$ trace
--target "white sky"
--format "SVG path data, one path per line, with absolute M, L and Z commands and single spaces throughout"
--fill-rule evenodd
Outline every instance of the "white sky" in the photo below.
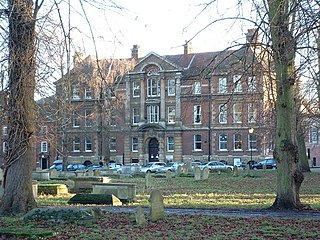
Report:
M 130 57 L 133 44 L 139 44 L 139 57 L 143 56 L 152 51 L 162 55 L 183 53 L 183 45 L 185 41 L 191 39 L 198 31 L 211 22 L 222 17 L 233 17 L 241 13 L 241 8 L 236 7 L 238 0 L 218 0 L 216 4 L 208 9 L 195 19 L 197 15 L 203 7 L 198 5 L 205 2 L 205 0 L 163 0 L 159 1 L 153 0 L 118 0 L 116 2 L 128 10 L 115 12 L 109 10 L 104 12 L 95 10 L 91 7 L 86 6 L 86 11 L 93 28 L 98 50 L 99 57 L 108 57 L 125 58 Z M 234 41 L 243 43 L 247 29 L 253 27 L 252 25 L 240 23 L 238 19 L 236 22 L 229 20 L 214 24 L 209 28 L 201 33 L 192 40 L 193 52 L 219 51 L 231 45 Z M 71 26 L 75 27 L 79 30 L 74 30 L 71 34 L 74 40 L 76 50 L 84 52 L 85 55 L 94 54 L 94 45 L 90 35 L 88 24 L 75 11 L 82 12 L 80 5 L 75 5 L 72 15 L 71 22 Z M 250 16 L 252 12 L 247 10 L 246 16 Z

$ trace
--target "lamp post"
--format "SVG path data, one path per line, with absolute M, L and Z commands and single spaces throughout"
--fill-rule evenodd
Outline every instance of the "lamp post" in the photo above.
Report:
M 253 134 L 254 130 L 252 127 L 248 130 L 250 135 L 249 136 L 249 141 L 250 153 L 251 159 L 250 157 L 251 163 L 252 165 L 252 147 L 251 134 Z

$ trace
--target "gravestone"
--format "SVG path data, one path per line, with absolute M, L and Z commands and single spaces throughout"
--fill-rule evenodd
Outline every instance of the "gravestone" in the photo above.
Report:
M 2 184 L 3 180 L 3 176 L 4 172 L 3 174 L 3 170 L 4 169 L 0 168 L 0 187 Z
M 92 168 L 89 168 L 87 172 L 87 176 L 94 176 L 94 172 Z
M 179 165 L 177 169 L 177 174 L 179 174 L 183 173 L 183 166 Z
M 188 162 L 184 165 L 185 171 L 184 173 L 192 172 L 192 163 L 190 162 Z
M 145 188 L 147 188 L 151 187 L 151 174 L 147 173 L 145 176 Z
M 147 221 L 143 210 L 141 206 L 138 206 L 136 210 L 135 216 L 136 224 L 141 225 L 145 224 Z
M 150 220 L 154 222 L 160 220 L 164 218 L 164 208 L 163 197 L 159 190 L 153 190 L 150 195 L 149 202 L 151 203 L 150 214 Z
M 101 172 L 100 169 L 96 169 L 94 172 L 94 176 L 100 176 Z
M 236 177 L 240 176 L 239 175 L 238 170 L 238 166 L 234 166 L 233 172 L 233 176 Z
M 206 166 L 202 171 L 202 179 L 204 180 L 208 179 L 209 175 L 209 170 Z
M 54 169 L 50 171 L 50 179 L 55 179 L 59 178 L 60 172 Z
M 172 177 L 172 173 L 173 175 L 172 171 L 167 171 L 166 173 L 166 177 L 167 179 L 171 179 Z
M 195 165 L 194 168 L 194 179 L 197 180 L 201 180 L 201 173 L 200 169 L 198 165 Z

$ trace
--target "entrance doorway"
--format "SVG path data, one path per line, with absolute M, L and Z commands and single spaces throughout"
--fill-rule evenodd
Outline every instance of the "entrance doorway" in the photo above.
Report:
M 48 169 L 49 168 L 49 164 L 48 157 L 43 155 L 41 157 L 41 169 Z
M 149 145 L 149 162 L 155 162 L 159 161 L 159 143 L 157 139 L 156 138 L 152 138 L 151 140 L 150 138 Z

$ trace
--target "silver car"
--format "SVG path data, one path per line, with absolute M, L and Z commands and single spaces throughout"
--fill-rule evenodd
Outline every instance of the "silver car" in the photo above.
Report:
M 206 167 L 210 170 L 226 170 L 233 171 L 234 167 L 235 166 L 225 164 L 221 162 L 217 161 L 210 161 L 202 165 L 200 165 L 200 168 L 203 169 Z
M 147 173 L 155 173 L 157 168 L 163 167 L 167 164 L 164 162 L 151 162 L 147 164 L 148 165 L 143 166 L 140 168 L 140 172 Z
M 164 173 L 169 171 L 174 172 L 176 172 L 177 171 L 179 166 L 182 166 L 186 164 L 182 162 L 170 162 L 168 163 L 164 166 L 156 169 L 156 172 L 159 173 Z

